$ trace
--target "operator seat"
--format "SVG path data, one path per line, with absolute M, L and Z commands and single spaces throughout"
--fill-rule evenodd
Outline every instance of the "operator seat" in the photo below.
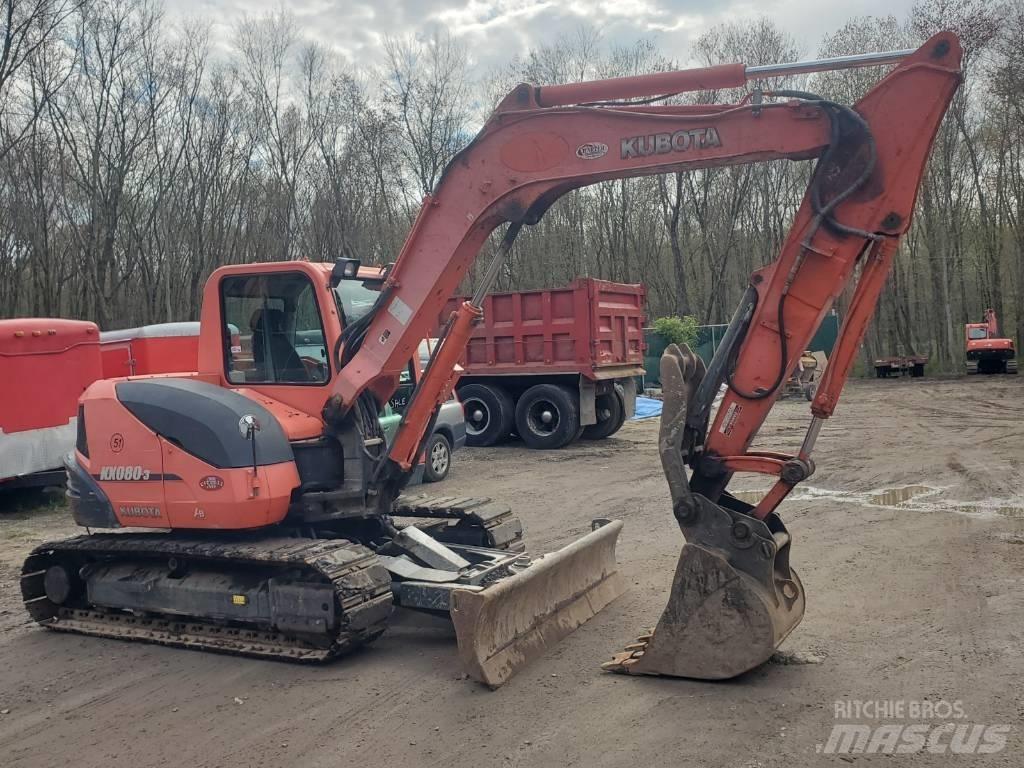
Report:
M 252 343 L 254 363 L 266 381 L 305 383 L 310 381 L 309 374 L 287 336 L 284 310 L 261 308 L 253 313 L 250 323 L 253 333 Z M 266 359 L 267 350 L 270 354 L 270 360 Z

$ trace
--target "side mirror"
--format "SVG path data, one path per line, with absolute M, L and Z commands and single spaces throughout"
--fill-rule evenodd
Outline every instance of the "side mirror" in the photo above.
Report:
M 238 426 L 241 436 L 248 440 L 254 440 L 256 433 L 260 431 L 261 427 L 255 416 L 248 414 L 243 416 L 239 419 Z
M 260 431 L 261 427 L 259 422 L 256 417 L 250 414 L 245 414 L 239 420 L 238 425 L 239 431 L 243 438 L 250 441 L 252 452 L 252 465 L 253 477 L 255 478 L 258 472 L 258 467 L 256 445 L 256 434 Z

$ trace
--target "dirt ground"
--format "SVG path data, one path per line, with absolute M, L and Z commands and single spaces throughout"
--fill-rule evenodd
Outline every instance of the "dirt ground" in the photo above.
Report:
M 600 662 L 658 619 L 681 544 L 655 448 L 656 421 L 628 423 L 614 438 L 546 454 L 515 447 L 464 450 L 439 492 L 491 497 L 511 504 L 524 521 L 531 550 L 552 549 L 586 532 L 593 516 L 625 519 L 618 558 L 632 588 L 623 597 L 495 693 L 461 676 L 453 639 L 444 625 L 403 618 L 369 650 L 325 666 L 300 666 L 51 633 L 28 624 L 18 599 L 17 574 L 21 558 L 36 542 L 74 532 L 61 508 L 0 513 L 0 763 L 6 766 L 364 766 L 721 766 L 751 768 L 837 764 L 930 766 L 982 760 L 986 766 L 1018 766 L 1024 740 L 1024 380 L 1024 376 L 945 380 L 854 381 L 819 441 L 812 487 L 784 504 L 781 511 L 795 539 L 792 556 L 808 592 L 806 616 L 773 662 L 729 683 L 629 678 L 600 672 Z M 828 754 L 827 742 L 836 719 L 836 702 L 959 702 L 962 724 L 1008 725 L 1005 750 L 977 757 L 942 754 Z M 787 400 L 779 405 L 758 441 L 762 447 L 796 449 L 808 414 L 805 401 Z M 938 706 L 932 718 L 854 721 L 941 724 L 948 715 Z M 761 489 L 764 482 L 746 476 L 733 485 Z

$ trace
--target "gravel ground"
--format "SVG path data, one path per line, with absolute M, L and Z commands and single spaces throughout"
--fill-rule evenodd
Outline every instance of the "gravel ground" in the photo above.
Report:
M 816 454 L 818 473 L 781 510 L 795 539 L 792 557 L 807 590 L 807 614 L 775 660 L 737 680 L 716 684 L 664 679 L 635 679 L 601 673 L 598 664 L 661 614 L 681 542 L 656 452 L 657 421 L 629 423 L 611 439 L 542 454 L 514 445 L 457 453 L 451 476 L 433 492 L 491 497 L 510 504 L 524 521 L 531 551 L 550 550 L 586 532 L 593 516 L 625 519 L 618 556 L 631 590 L 496 693 L 463 677 L 447 625 L 404 615 L 373 648 L 325 666 L 301 666 L 58 634 L 29 625 L 21 608 L 16 579 L 21 560 L 35 543 L 75 532 L 60 505 L 0 511 L 0 752 L 4 766 L 333 766 L 599 766 L 693 765 L 747 768 L 838 764 L 935 766 L 982 760 L 986 766 L 1018 766 L 1024 739 L 1024 628 L 1024 466 L 1024 376 L 941 380 L 856 381 L 848 387 L 836 417 L 824 427 Z M 1007 725 L 1005 749 L 981 758 L 918 750 L 911 754 L 829 754 L 828 739 L 836 723 L 939 727 L 950 718 L 943 705 L 930 713 L 905 711 L 895 719 L 853 719 L 836 709 L 856 701 L 958 703 L 956 725 Z M 807 403 L 789 399 L 778 406 L 759 438 L 759 447 L 794 451 L 807 421 Z M 733 485 L 753 491 L 767 484 L 746 476 Z

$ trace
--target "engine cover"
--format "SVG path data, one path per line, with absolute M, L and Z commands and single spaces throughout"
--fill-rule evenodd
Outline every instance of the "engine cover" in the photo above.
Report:
M 78 447 L 68 462 L 69 498 L 77 522 L 90 527 L 141 527 L 171 529 L 256 529 L 282 521 L 287 512 L 293 490 L 300 484 L 290 441 L 275 416 L 265 406 L 237 392 L 195 379 L 156 377 L 138 380 L 105 380 L 94 383 L 83 396 Z M 250 416 L 259 426 L 248 439 L 238 423 Z

